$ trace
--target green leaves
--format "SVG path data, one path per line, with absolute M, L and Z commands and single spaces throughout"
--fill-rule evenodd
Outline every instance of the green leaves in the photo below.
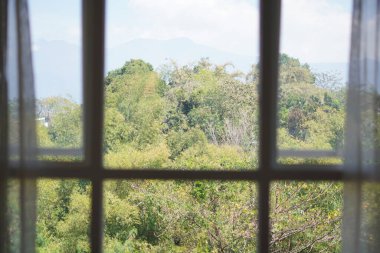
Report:
M 105 84 L 108 85 L 117 77 L 119 76 L 128 75 L 141 74 L 148 73 L 153 71 L 153 67 L 151 64 L 147 63 L 140 59 L 133 59 L 131 60 L 126 62 L 122 68 L 114 70 L 109 72 L 105 79 Z
M 192 128 L 187 131 L 172 131 L 168 134 L 167 139 L 169 149 L 170 147 L 171 159 L 175 159 L 177 157 L 183 152 L 189 148 L 195 145 L 199 145 L 204 146 L 207 142 L 206 136 L 203 131 L 202 131 L 198 128 Z
M 58 110 L 54 112 L 54 114 L 50 116 L 50 125 L 48 131 L 51 141 L 61 147 L 80 147 L 82 143 L 82 112 L 80 106 L 70 101 L 63 106 L 60 106 Z
M 251 72 L 244 76 L 228 64 L 214 65 L 207 59 L 201 59 L 197 64 L 180 66 L 175 63 L 165 66 L 160 73 L 155 72 L 150 64 L 140 60 L 130 60 L 122 67 L 108 73 L 105 83 L 104 159 L 106 168 L 161 169 L 250 170 L 257 167 L 258 123 L 257 125 L 259 65 L 252 66 Z M 257 215 L 257 197 L 255 184 L 245 182 L 169 181 L 162 183 L 135 180 L 106 182 L 104 189 L 104 218 L 105 252 L 256 252 Z M 343 143 L 344 96 L 342 91 L 315 84 L 315 77 L 307 64 L 301 64 L 299 60 L 283 54 L 280 58 L 281 71 L 280 76 L 278 146 L 285 149 L 338 149 Z M 342 201 L 340 186 L 326 183 L 281 182 L 273 184 L 271 195 L 271 247 L 274 252 L 337 252 L 339 248 L 339 230 Z M 90 185 L 84 181 L 58 181 L 44 180 L 39 184 L 38 227 L 37 247 L 40 252 L 89 252 L 88 238 Z M 39 101 L 39 117 L 49 117 L 49 126 L 37 125 L 40 146 L 80 147 L 82 140 L 82 119 L 81 106 L 66 98 L 50 98 Z M 287 163 L 338 162 L 324 159 L 319 161 L 288 158 L 281 161 Z

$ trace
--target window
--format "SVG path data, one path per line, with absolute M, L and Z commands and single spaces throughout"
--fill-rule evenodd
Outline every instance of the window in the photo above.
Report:
M 342 167 L 340 163 L 316 164 L 307 164 L 302 161 L 296 164 L 286 164 L 279 162 L 278 158 L 289 156 L 300 158 L 317 158 L 336 154 L 335 150 L 315 150 L 308 152 L 304 150 L 278 150 L 277 131 L 279 69 L 281 0 L 261 0 L 259 15 L 260 21 L 259 113 L 258 164 L 257 169 L 233 167 L 223 167 L 219 170 L 203 169 L 197 168 L 190 170 L 167 167 L 156 169 L 154 164 L 144 169 L 132 164 L 128 169 L 118 168 L 108 169 L 103 162 L 104 154 L 104 119 L 105 91 L 104 86 L 105 52 L 105 0 L 82 0 L 83 107 L 78 109 L 83 118 L 83 140 L 73 140 L 74 145 L 62 147 L 38 147 L 39 160 L 31 162 L 26 160 L 23 147 L 12 147 L 11 130 L 15 132 L 14 143 L 27 138 L 28 131 L 22 121 L 28 116 L 28 108 L 23 96 L 28 87 L 18 84 L 26 81 L 11 83 L 9 78 L 7 85 L 2 85 L 2 89 L 12 87 L 22 89 L 14 91 L 15 105 L 21 107 L 14 110 L 15 118 L 23 120 L 14 123 L 15 128 L 7 124 L 11 117 L 1 120 L 2 146 L 1 155 L 9 153 L 9 162 L 2 156 L 2 168 L 1 180 L 5 179 L 8 173 L 15 189 L 9 189 L 8 193 L 21 196 L 9 196 L 8 209 L 12 207 L 16 217 L 8 222 L 16 227 L 21 226 L 19 238 L 22 252 L 33 251 L 35 242 L 35 211 L 40 206 L 50 204 L 42 202 L 36 203 L 36 194 L 48 194 L 46 191 L 38 193 L 36 187 L 37 183 L 46 189 L 54 187 L 48 179 L 68 179 L 62 189 L 70 189 L 70 179 L 81 179 L 81 190 L 89 194 L 83 201 L 83 206 L 77 203 L 77 216 L 66 222 L 72 224 L 79 223 L 90 230 L 89 237 L 91 252 L 104 252 L 104 238 L 109 231 L 104 231 L 104 222 L 111 213 L 121 211 L 123 217 L 135 215 L 132 207 L 126 210 L 116 210 L 120 200 L 107 195 L 104 190 L 111 187 L 115 188 L 127 181 L 137 182 L 134 194 L 139 192 L 138 183 L 140 179 L 151 184 L 161 184 L 162 198 L 176 190 L 176 182 L 191 185 L 195 196 L 202 199 L 205 182 L 219 184 L 220 187 L 234 188 L 236 195 L 242 194 L 240 201 L 250 204 L 241 192 L 252 191 L 257 197 L 257 207 L 252 207 L 252 213 L 247 220 L 257 219 L 257 228 L 248 225 L 245 232 L 249 235 L 257 232 L 257 252 L 269 252 L 271 247 L 270 234 L 270 218 L 275 219 L 278 209 L 270 207 L 275 201 L 270 194 L 281 187 L 308 187 L 319 182 L 327 182 L 325 186 L 320 188 L 322 193 L 331 188 L 338 188 L 343 177 Z M 8 48 L 12 41 L 16 46 L 6 50 L 14 61 L 15 70 L 21 65 L 19 51 L 26 39 L 20 17 L 25 1 L 19 0 L 16 4 L 10 1 L 8 6 L 1 11 L 8 13 L 8 35 L 12 34 L 12 24 L 19 34 L 8 38 Z M 224 206 L 225 213 L 220 210 L 215 215 L 221 216 L 223 221 L 223 215 L 237 215 L 231 200 L 231 206 Z M 2 109 L 8 109 L 2 115 L 11 114 L 9 108 L 12 97 L 2 98 Z M 178 246 L 182 243 L 180 238 L 173 235 L 173 239 Z M 297 210 L 297 206 L 288 202 L 289 206 L 283 208 Z M 73 230 L 62 228 L 62 232 L 74 234 Z M 75 156 L 75 161 L 64 160 L 68 156 Z M 56 156 L 53 161 L 43 158 L 46 156 Z M 14 76 L 27 77 L 28 73 L 20 73 Z M 294 134 L 303 134 L 301 130 L 295 129 Z M 20 203 L 9 203 L 19 197 Z M 237 225 L 244 225 L 237 216 Z M 158 233 L 159 228 L 148 228 Z M 6 206 L 0 206 L 0 211 L 6 210 Z M 3 197 L 6 190 L 4 186 L 1 192 Z M 22 160 L 17 157 L 20 150 Z M 5 52 L 4 37 L 2 48 Z M 154 235 L 148 240 L 155 241 Z M 5 224 L 0 223 L 1 228 L 5 228 Z M 6 153 L 8 143 L 11 147 Z M 148 223 L 151 217 L 145 217 Z M 2 83 L 6 81 L 2 75 Z M 49 211 L 43 215 L 49 216 Z M 147 190 L 147 197 L 151 193 Z M 309 201 L 306 194 L 305 201 Z M 27 142 L 21 145 L 31 144 Z M 108 225 L 112 226 L 111 220 Z

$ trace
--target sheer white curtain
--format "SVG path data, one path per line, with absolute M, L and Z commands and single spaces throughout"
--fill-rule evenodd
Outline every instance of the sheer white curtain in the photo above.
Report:
M 1 0 L 2 13 L 7 12 L 6 19 L 2 16 L 1 28 L 3 52 L 2 57 L 3 61 L 2 72 L 2 96 L 2 125 L 1 130 L 7 130 L 6 139 L 1 141 L 7 145 L 7 151 L 2 150 L 3 154 L 7 154 L 3 161 L 2 171 L 13 169 L 19 171 L 20 175 L 23 175 L 23 170 L 27 169 L 35 159 L 36 146 L 35 121 L 35 112 L 34 107 L 35 103 L 31 51 L 31 46 L 28 15 L 27 4 L 27 0 Z M 34 252 L 35 224 L 35 204 L 36 186 L 34 180 L 26 179 L 14 180 L 11 182 L 4 180 L 5 173 L 3 173 L 3 185 L 13 189 L 6 192 L 6 187 L 3 187 L 2 196 L 4 202 L 5 196 L 9 196 L 6 204 L 7 208 L 7 212 L 1 218 L 7 221 L 7 229 L 2 231 L 1 242 L 3 247 L 0 247 L 1 252 Z
M 7 186 L 6 188 L 7 178 L 6 164 L 7 156 L 7 147 L 6 143 L 7 137 L 7 108 L 7 88 L 5 84 L 5 62 L 6 56 L 2 53 L 0 53 L 0 252 L 6 252 L 5 242 L 6 240 L 6 221 L 5 217 L 6 213 L 6 194 Z M 0 4 L 0 52 L 5 52 L 6 44 L 6 29 L 7 11 L 6 13 L 7 6 L 5 1 L 1 1 Z
M 345 166 L 345 197 L 343 227 L 343 252 L 380 252 L 380 169 L 379 165 L 380 117 L 379 97 L 380 87 L 380 67 L 379 63 L 380 55 L 380 0 L 354 0 L 349 79 L 347 99 L 347 104 Z

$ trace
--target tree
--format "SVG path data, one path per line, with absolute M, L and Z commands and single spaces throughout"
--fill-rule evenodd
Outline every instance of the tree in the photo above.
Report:
M 253 66 L 244 79 L 235 69 L 229 70 L 229 64 L 215 65 L 208 59 L 202 59 L 197 63 L 181 66 L 173 62 L 161 68 L 161 73 L 157 73 L 150 64 L 141 60 L 129 60 L 119 69 L 109 72 L 105 81 L 104 162 L 108 168 L 161 169 L 249 170 L 257 167 L 257 125 L 259 64 Z M 117 180 L 106 182 L 104 188 L 104 232 L 104 252 L 256 252 L 257 212 L 257 194 L 255 184 L 246 182 L 188 181 Z M 282 54 L 280 58 L 280 72 L 278 146 L 285 149 L 340 149 L 343 141 L 344 104 L 343 91 L 327 88 L 317 84 L 316 78 L 307 64 L 302 64 L 298 59 Z M 271 185 L 271 216 L 270 247 L 273 252 L 339 252 L 342 197 L 341 184 L 293 182 L 276 182 Z M 89 196 L 91 189 L 89 182 L 82 180 L 60 181 L 44 180 L 39 183 L 37 233 L 37 248 L 39 252 L 89 252 Z M 60 98 L 50 98 L 39 101 L 39 116 L 47 115 L 50 119 L 49 127 L 37 126 L 40 145 L 68 147 L 79 147 L 82 139 L 81 106 L 68 99 Z M 338 163 L 337 159 L 314 159 L 285 158 L 280 163 Z
M 64 101 L 64 105 L 57 108 L 54 107 L 61 101 L 58 99 L 52 101 L 54 113 L 49 115 L 50 121 L 48 131 L 50 137 L 53 143 L 58 146 L 63 147 L 80 147 L 82 143 L 82 112 L 81 107 L 72 101 L 66 100 Z
M 295 58 L 291 57 L 286 54 L 281 54 L 279 59 L 280 69 L 280 75 L 279 80 L 280 84 L 293 83 L 314 83 L 315 79 L 315 77 L 312 73 L 308 64 L 301 64 L 299 60 Z

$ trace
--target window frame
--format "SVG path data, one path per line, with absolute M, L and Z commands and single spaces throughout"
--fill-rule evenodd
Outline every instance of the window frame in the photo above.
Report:
M 260 0 L 260 60 L 259 137 L 259 166 L 257 170 L 243 171 L 166 170 L 138 169 L 124 169 L 108 170 L 103 167 L 102 135 L 103 137 L 104 74 L 105 12 L 105 0 L 82 0 L 82 22 L 84 106 L 84 162 L 36 164 L 23 170 L 19 168 L 9 168 L 5 161 L 6 156 L 5 139 L 1 137 L 1 161 L 0 180 L 4 179 L 8 170 L 9 179 L 37 179 L 50 178 L 59 179 L 66 178 L 87 179 L 92 183 L 91 204 L 91 233 L 90 238 L 91 252 L 103 252 L 103 184 L 105 180 L 116 179 L 130 180 L 137 179 L 172 180 L 197 180 L 248 181 L 257 183 L 259 201 L 258 212 L 259 216 L 258 241 L 258 252 L 269 252 L 270 212 L 270 184 L 275 181 L 282 180 L 302 181 L 306 180 L 319 181 L 343 181 L 343 166 L 333 165 L 280 165 L 276 163 L 277 155 L 276 135 L 277 126 L 278 74 L 279 68 L 278 64 L 279 52 L 281 4 L 281 0 Z M 0 215 L 4 215 L 5 206 L 0 207 Z M 0 130 L 6 130 L 7 124 L 2 123 Z M 5 196 L 5 189 L 0 189 L 1 197 Z M 1 229 L 5 229 L 5 225 L 0 223 Z M 0 253 L 7 250 L 0 247 Z M 6 239 L 0 236 L 0 242 Z M 5 79 L 0 81 L 5 84 Z M 2 60 L 0 67 L 3 67 Z M 1 85 L 5 89 L 6 85 Z M 5 115 L 2 110 L 1 115 Z M 2 180 L 0 185 L 4 185 Z

